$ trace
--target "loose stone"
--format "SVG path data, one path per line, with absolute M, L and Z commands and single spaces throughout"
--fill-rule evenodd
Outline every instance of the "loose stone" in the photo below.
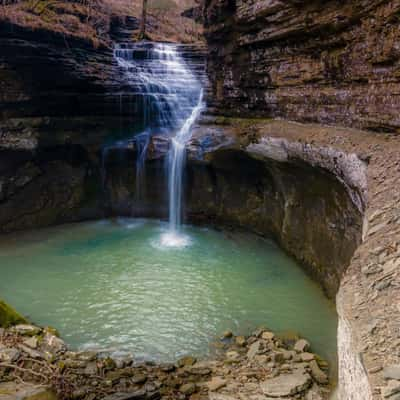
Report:
M 314 354 L 306 352 L 297 353 L 293 348 L 293 341 L 284 344 L 268 331 L 264 330 L 256 336 L 242 337 L 239 347 L 236 339 L 224 345 L 225 357 L 223 353 L 213 361 L 196 361 L 195 357 L 185 356 L 177 362 L 178 369 L 172 364 L 159 365 L 147 362 L 122 368 L 112 357 L 103 358 L 104 354 L 92 352 L 76 352 L 66 351 L 64 342 L 53 334 L 40 332 L 40 336 L 27 337 L 13 332 L 18 348 L 10 348 L 0 342 L 0 358 L 28 368 L 36 361 L 41 367 L 45 362 L 79 384 L 70 396 L 71 400 L 157 400 L 161 397 L 165 400 L 265 400 L 281 398 L 303 398 L 309 400 L 326 400 L 326 396 L 317 397 L 325 391 L 320 385 L 327 383 L 328 377 L 319 367 Z M 25 352 L 31 359 L 26 366 L 22 360 Z M 297 347 L 307 348 L 307 341 L 306 344 Z M 5 370 L 0 368 L 0 376 Z M 29 345 L 38 347 L 33 349 Z
M 262 339 L 267 340 L 273 340 L 275 338 L 275 334 L 273 332 L 265 331 L 261 334 Z
M 146 382 L 147 378 L 147 376 L 143 374 L 139 374 L 135 376 L 132 379 L 132 383 L 137 384 L 141 384 Z
M 180 367 L 191 366 L 195 364 L 196 363 L 196 359 L 193 357 L 189 356 L 185 356 L 178 360 L 177 364 L 179 368 Z
M 258 352 L 259 352 L 261 343 L 260 341 L 257 341 L 252 344 L 251 344 L 247 353 L 247 356 L 249 360 L 252 360 Z
M 246 342 L 246 338 L 243 336 L 237 336 L 235 339 L 235 343 L 239 346 L 241 347 L 245 346 Z
M 300 393 L 304 391 L 311 385 L 312 381 L 310 375 L 306 373 L 299 371 L 295 371 L 294 373 L 290 374 L 281 375 L 275 378 L 265 381 L 260 384 L 262 390 L 265 395 L 273 397 L 286 397 Z
M 196 385 L 192 383 L 188 383 L 183 385 L 180 387 L 180 392 L 184 393 L 186 395 L 190 395 L 196 392 Z
M 27 339 L 22 342 L 27 346 L 33 349 L 36 349 L 38 346 L 38 339 L 36 337 L 32 337 Z
M 227 382 L 226 381 L 226 380 L 219 377 L 213 377 L 211 381 L 207 383 L 208 389 L 213 392 L 218 390 L 225 386 Z
M 230 330 L 226 331 L 225 331 L 222 336 L 223 339 L 227 339 L 232 338 L 233 334 L 232 331 L 228 331 Z
M 12 362 L 16 361 L 19 357 L 20 353 L 20 351 L 14 348 L 5 348 L 7 347 L 1 348 L 0 346 L 0 361 L 5 362 Z
M 397 394 L 400 393 L 400 383 L 396 381 L 389 381 L 388 385 L 384 388 L 382 393 L 384 398 L 389 398 L 392 400 L 392 396 Z
M 328 377 L 319 367 L 316 361 L 314 360 L 310 362 L 311 374 L 315 381 L 320 384 L 327 384 L 328 382 Z
M 42 329 L 38 327 L 33 325 L 23 324 L 22 324 L 14 326 L 12 330 L 19 334 L 25 336 L 34 336 L 40 334 L 41 330 Z
M 315 359 L 315 355 L 311 353 L 305 352 L 306 353 L 301 353 L 300 356 L 302 361 L 305 362 L 309 362 Z
M 310 345 L 308 341 L 304 339 L 301 339 L 297 341 L 294 346 L 294 350 L 299 353 L 306 352 L 310 349 Z

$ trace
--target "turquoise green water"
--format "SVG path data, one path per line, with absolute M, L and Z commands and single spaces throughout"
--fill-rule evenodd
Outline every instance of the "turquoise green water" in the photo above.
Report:
M 326 300 L 321 291 L 302 271 L 293 260 L 288 257 L 273 243 L 249 234 L 218 232 L 212 229 L 185 226 L 186 248 L 163 247 L 162 236 L 168 226 L 158 221 L 120 219 L 68 225 L 0 238 L 0 295 L 36 323 L 57 327 L 66 341 L 74 348 L 98 348 L 110 350 L 127 350 L 142 358 L 169 361 L 188 353 L 200 356 L 209 355 L 211 342 L 225 330 L 232 330 L 236 334 L 247 334 L 259 326 L 266 326 L 276 331 L 296 331 L 310 340 L 315 351 L 334 363 L 336 348 L 336 316 L 333 306 Z

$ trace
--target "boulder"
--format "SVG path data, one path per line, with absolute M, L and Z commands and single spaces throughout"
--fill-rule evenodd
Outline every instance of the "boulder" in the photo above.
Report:
M 397 395 L 396 396 L 400 395 L 400 383 L 394 380 L 393 381 L 389 381 L 388 385 L 382 390 L 383 397 L 384 399 L 389 398 L 392 400 L 394 400 L 393 396 Z
M 235 339 L 235 343 L 239 346 L 241 347 L 245 346 L 246 342 L 246 338 L 243 336 L 237 336 Z
M 232 338 L 233 334 L 232 331 L 227 330 L 227 331 L 224 332 L 222 336 L 223 339 L 227 339 Z
M 266 396 L 275 397 L 286 397 L 298 394 L 304 391 L 312 384 L 312 380 L 310 375 L 306 373 L 302 373 L 301 371 L 296 371 L 291 374 L 287 374 L 281 375 L 263 382 L 260 385 L 263 392 Z
M 384 367 L 383 371 L 383 375 L 384 379 L 389 380 L 389 379 L 396 380 L 400 380 L 400 364 L 393 364 L 395 365 L 391 365 Z
M 67 347 L 64 341 L 56 336 L 48 332 L 44 336 L 42 344 L 43 348 L 48 351 L 52 354 L 56 354 L 67 351 Z
M 29 338 L 24 340 L 23 343 L 25 345 L 33 349 L 36 349 L 38 346 L 38 339 L 35 337 L 31 337 Z
M 227 382 L 226 380 L 219 377 L 213 377 L 210 382 L 206 383 L 208 388 L 211 392 L 219 390 L 227 384 Z
M 23 344 L 18 344 L 17 347 L 25 353 L 28 354 L 30 358 L 38 359 L 42 359 L 46 356 L 42 353 Z
M 41 328 L 34 325 L 26 324 L 18 324 L 12 328 L 15 333 L 25 336 L 31 336 L 29 337 L 35 336 L 41 333 Z
M 307 340 L 303 339 L 301 339 L 297 341 L 294 346 L 294 350 L 299 353 L 307 352 L 310 348 L 310 344 Z
M 313 353 L 305 352 L 300 354 L 300 357 L 303 362 L 309 362 L 315 359 L 315 355 Z
M 262 339 L 267 340 L 273 340 L 275 338 L 275 334 L 272 332 L 268 331 L 264 331 L 261 336 Z
M 0 361 L 3 362 L 10 363 L 8 362 L 13 362 L 17 360 L 20 354 L 20 351 L 14 348 L 8 348 L 0 344 Z
M 317 383 L 322 384 L 327 384 L 329 380 L 327 375 L 320 369 L 316 361 L 314 360 L 312 360 L 309 365 L 310 365 L 311 370 L 311 374 L 313 378 Z
M 195 364 L 196 363 L 196 359 L 193 357 L 190 356 L 186 356 L 179 359 L 177 363 L 178 367 L 182 367 L 191 366 Z
M 209 396 L 209 400 L 239 400 L 239 398 L 234 396 L 230 395 L 215 393 L 210 393 Z
M 5 382 L 0 384 L 0 396 L 1 400 L 57 400 L 57 396 L 50 389 L 46 387 L 38 387 L 38 386 L 25 383 Z
M 109 395 L 103 398 L 103 400 L 147 400 L 148 398 L 145 391 L 143 390 L 133 392 L 129 393 L 117 393 Z
M 259 341 L 257 341 L 252 344 L 251 344 L 247 353 L 247 356 L 249 360 L 251 360 L 256 356 L 260 349 L 261 342 Z
M 181 392 L 186 395 L 189 396 L 194 393 L 196 392 L 196 385 L 192 383 L 186 383 L 180 387 L 180 392 Z

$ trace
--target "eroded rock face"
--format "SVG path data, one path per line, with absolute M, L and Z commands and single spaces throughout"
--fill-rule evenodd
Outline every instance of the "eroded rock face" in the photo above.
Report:
M 254 135 L 244 127 L 239 126 L 237 133 L 232 126 L 205 125 L 196 129 L 188 148 L 188 161 L 185 175 L 185 216 L 192 222 L 245 228 L 266 236 L 272 236 L 291 254 L 304 265 L 312 276 L 321 283 L 330 297 L 334 298 L 341 278 L 356 248 L 361 241 L 362 217 L 366 200 L 366 189 L 364 164 L 355 154 L 349 155 L 331 148 L 297 142 Z M 167 201 L 168 183 L 164 167 L 166 148 L 147 161 L 139 194 L 136 171 L 134 149 L 108 157 L 106 184 L 111 209 L 115 215 L 130 215 L 159 218 L 168 216 Z M 251 130 L 257 126 L 250 121 Z
M 398 73 L 400 52 L 397 44 L 400 34 L 397 18 L 400 8 L 399 1 L 357 0 L 346 2 L 336 0 L 322 1 L 296 0 L 205 0 L 205 18 L 206 36 L 209 46 L 208 69 L 212 90 L 209 99 L 210 111 L 225 115 L 274 117 L 307 122 L 317 122 L 375 130 L 400 131 L 400 122 L 398 112 L 400 101 L 397 95 L 400 85 Z
M 363 190 L 364 176 L 362 162 L 353 160 L 360 170 L 358 175 L 352 175 L 351 157 L 321 149 L 310 145 L 292 144 L 284 140 L 280 141 L 280 152 L 267 145 L 264 139 L 247 138 L 239 144 L 227 140 L 225 146 L 215 148 L 211 145 L 209 153 L 206 149 L 202 160 L 190 163 L 188 173 L 187 211 L 192 220 L 245 227 L 263 235 L 271 235 L 290 253 L 303 263 L 313 277 L 323 285 L 330 297 L 334 297 L 338 289 L 341 278 L 356 248 L 361 241 L 363 204 L 365 200 Z M 351 176 L 358 182 L 348 189 L 338 181 L 336 174 L 343 178 L 347 175 Z M 226 135 L 232 138 L 232 133 L 226 127 Z M 193 154 L 198 157 L 198 151 Z
M 90 158 L 86 150 L 79 146 L 62 146 L 43 149 L 36 152 L 20 151 L 0 151 L 0 233 L 10 232 L 22 229 L 42 227 L 58 223 L 67 222 L 97 217 L 101 217 L 103 213 L 101 183 L 96 166 Z

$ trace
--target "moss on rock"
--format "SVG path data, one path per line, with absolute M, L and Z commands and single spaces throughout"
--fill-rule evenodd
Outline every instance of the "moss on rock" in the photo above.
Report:
M 25 323 L 28 321 L 12 308 L 3 301 L 0 298 L 0 327 L 6 328 L 12 325 L 14 325 L 20 323 Z

